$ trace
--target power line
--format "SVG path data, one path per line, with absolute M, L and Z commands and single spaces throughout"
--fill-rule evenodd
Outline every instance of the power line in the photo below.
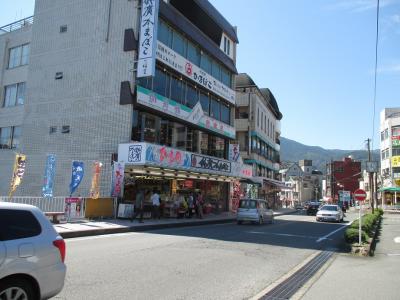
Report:
M 377 82 L 377 74 L 378 54 L 378 50 L 379 30 L 379 9 L 380 5 L 379 4 L 380 0 L 377 0 L 377 5 L 376 24 L 376 32 L 375 51 L 375 65 L 374 84 L 374 88 L 373 107 L 373 120 L 372 135 L 371 140 L 372 138 L 372 149 L 374 149 L 374 145 L 375 127 L 376 104 L 376 100 Z

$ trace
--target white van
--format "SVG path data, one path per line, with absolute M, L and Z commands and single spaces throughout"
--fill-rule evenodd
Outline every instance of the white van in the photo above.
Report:
M 240 199 L 239 206 L 237 212 L 237 224 L 242 224 L 243 221 L 255 222 L 259 224 L 263 224 L 264 222 L 273 223 L 274 221 L 274 215 L 272 209 L 269 208 L 267 202 L 262 199 Z

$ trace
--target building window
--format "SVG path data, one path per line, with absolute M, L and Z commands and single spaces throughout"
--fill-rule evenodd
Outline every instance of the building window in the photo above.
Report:
M 67 32 L 67 25 L 64 25 L 60 26 L 60 33 L 64 33 Z
M 173 42 L 172 49 L 184 57 L 186 57 L 186 41 L 183 36 L 179 33 L 175 31 L 173 31 Z
M 381 141 L 384 141 L 384 131 L 382 131 L 381 134 Z
M 389 135 L 388 129 L 389 128 L 385 129 L 385 133 L 384 136 L 385 140 L 388 139 Z
M 260 125 L 259 122 L 260 116 L 259 112 L 259 108 L 257 108 L 257 127 L 261 126 Z
M 226 105 L 221 103 L 220 110 L 221 108 L 221 121 L 229 125 L 230 125 L 230 110 L 229 106 Z
M 217 98 L 211 97 L 210 114 L 210 116 L 216 119 L 216 120 L 220 120 L 220 103 L 215 99 Z
M 392 148 L 392 156 L 400 156 L 400 148 Z
M 225 35 L 224 37 L 224 51 L 229 57 L 230 55 L 231 42 Z
M 195 65 L 200 66 L 200 59 L 201 57 L 199 48 L 197 47 L 192 43 L 188 41 L 187 57 L 189 61 L 190 61 L 195 64 Z
M 190 107 L 188 108 L 193 108 L 197 103 L 199 101 L 199 97 L 197 89 L 193 86 L 189 84 L 187 84 L 186 87 L 186 106 Z
M 200 95 L 200 101 L 203 111 L 206 115 L 209 115 L 209 110 L 210 102 L 209 95 L 205 93 L 201 92 Z
M 211 64 L 212 66 L 211 59 L 207 54 L 203 53 L 201 56 L 201 59 L 200 66 L 203 70 L 209 74 L 211 74 L 212 69 Z
M 219 64 L 215 61 L 213 59 L 212 64 L 212 73 L 211 75 L 215 78 L 219 80 L 220 80 L 221 76 L 221 68 Z
M 182 80 L 178 79 L 177 77 L 171 76 L 171 99 L 179 103 L 184 103 L 184 86 Z
M 57 132 L 57 127 L 55 126 L 51 126 L 49 130 L 49 134 L 53 134 Z
M 13 106 L 22 105 L 24 104 L 25 96 L 25 82 L 21 82 L 21 83 L 5 86 L 4 101 L 4 107 L 9 107 Z
M 9 51 L 9 60 L 8 67 L 9 69 L 28 64 L 29 62 L 30 43 L 16 47 L 12 48 Z
M 264 125 L 263 127 L 264 123 L 264 116 L 262 111 L 261 113 L 261 129 L 263 132 Z
M 231 75 L 229 71 L 223 67 L 221 69 L 221 82 L 226 85 L 226 86 L 231 87 L 232 83 L 231 85 Z
M 158 40 L 159 40 L 168 47 L 171 48 L 172 48 L 172 29 L 164 22 L 159 19 L 159 26 L 157 31 L 158 35 Z
M 169 86 L 168 82 L 169 77 L 167 76 L 166 72 L 164 72 L 160 69 L 158 68 L 157 67 L 155 76 L 153 80 L 153 91 L 163 96 L 168 97 L 169 95 Z
M 63 125 L 61 131 L 61 133 L 65 134 L 70 133 L 70 126 L 68 125 Z
M 248 106 L 242 107 L 241 105 L 240 107 L 236 107 L 235 112 L 235 118 L 238 119 L 248 119 Z
M 12 127 L 6 127 L 0 128 L 0 149 L 14 149 L 18 147 L 20 142 L 21 131 L 21 127 L 19 126 L 16 126 Z

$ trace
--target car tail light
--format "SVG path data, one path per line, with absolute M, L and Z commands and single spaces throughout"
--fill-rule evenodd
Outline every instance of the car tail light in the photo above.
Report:
M 53 240 L 53 245 L 59 249 L 57 250 L 59 250 L 62 262 L 64 262 L 66 253 L 66 248 L 65 241 L 62 239 L 58 239 L 54 241 Z

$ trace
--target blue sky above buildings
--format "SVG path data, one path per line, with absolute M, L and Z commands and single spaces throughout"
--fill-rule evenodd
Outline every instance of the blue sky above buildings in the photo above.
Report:
M 373 135 L 373 99 L 375 55 L 376 0 L 253 0 L 249 1 L 209 0 L 233 26 L 237 26 L 239 41 L 237 60 L 238 71 L 248 73 L 259 87 L 269 87 L 274 94 L 284 117 L 282 121 L 282 135 L 308 145 L 317 145 L 325 148 L 352 149 L 364 149 L 363 141 Z M 376 112 L 374 138 L 374 148 L 379 148 L 379 113 L 384 107 L 400 107 L 400 0 L 381 0 Z M 4 25 L 33 14 L 34 0 L 1 0 L 0 24 Z

